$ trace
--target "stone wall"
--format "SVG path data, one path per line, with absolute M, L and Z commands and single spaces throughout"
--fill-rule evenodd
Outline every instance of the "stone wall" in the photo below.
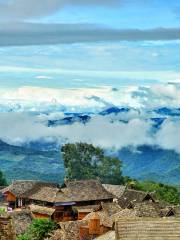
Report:
M 0 216 L 0 240 L 15 240 L 15 234 L 13 229 L 12 220 L 9 216 Z

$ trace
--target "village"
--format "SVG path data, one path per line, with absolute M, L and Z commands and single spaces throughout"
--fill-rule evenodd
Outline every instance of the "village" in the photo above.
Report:
M 89 240 L 93 239 L 100 240 L 143 240 L 147 239 L 168 240 L 176 240 L 180 239 L 180 206 L 167 203 L 156 199 L 153 193 L 147 192 L 143 192 L 135 190 L 123 185 L 102 184 L 99 180 L 82 180 L 66 181 L 61 187 L 57 184 L 31 180 L 17 180 L 12 182 L 8 187 L 1 187 L 0 194 L 0 209 L 4 209 L 4 212 L 0 214 L 0 240 L 15 240 L 17 236 L 23 234 L 31 223 L 33 219 L 50 219 L 58 224 L 58 228 L 48 238 L 48 240 Z

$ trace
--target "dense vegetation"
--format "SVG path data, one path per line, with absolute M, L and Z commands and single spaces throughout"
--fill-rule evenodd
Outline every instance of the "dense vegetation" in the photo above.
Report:
M 5 177 L 1 171 L 0 172 L 0 186 L 6 186 L 7 184 L 6 178 Z
M 165 184 L 148 181 L 142 182 L 137 182 L 137 180 L 134 186 L 135 189 L 144 191 L 153 192 L 154 192 L 157 199 L 168 202 L 172 204 L 180 204 L 180 191 L 177 187 L 166 185 Z
M 22 235 L 17 237 L 17 240 L 42 240 L 49 236 L 51 232 L 57 228 L 57 224 L 54 222 L 50 220 L 46 219 L 35 219 L 30 226 L 25 234 Z
M 123 183 L 123 178 L 121 170 L 122 164 L 118 158 L 106 156 L 105 157 L 104 152 L 100 147 L 95 147 L 91 144 L 81 143 L 77 143 L 75 144 L 67 144 L 62 147 L 61 150 L 63 157 L 67 175 L 66 176 L 67 179 L 74 179 L 78 180 L 85 179 L 94 179 L 99 178 L 103 183 L 118 184 Z
M 122 165 L 121 161 L 117 158 L 106 156 L 104 155 L 104 151 L 98 147 L 94 147 L 93 145 L 84 143 L 77 143 L 75 144 L 67 144 L 63 146 L 61 150 L 63 157 L 67 175 L 66 176 L 67 179 L 74 179 L 79 180 L 88 179 L 92 179 L 99 178 L 103 183 L 116 184 L 125 184 L 134 189 L 149 192 L 154 192 L 157 199 L 162 200 L 168 202 L 172 204 L 180 204 L 180 190 L 176 187 L 150 181 L 146 181 L 142 182 L 140 181 L 134 180 L 128 177 L 122 176 Z

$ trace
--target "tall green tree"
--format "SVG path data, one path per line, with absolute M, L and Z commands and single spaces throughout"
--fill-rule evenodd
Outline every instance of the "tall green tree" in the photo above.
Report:
M 4 176 L 1 170 L 0 171 L 0 186 L 6 186 L 7 184 L 6 178 Z
M 105 156 L 103 149 L 96 147 L 91 144 L 83 143 L 78 143 L 74 144 L 66 144 L 61 148 L 61 152 L 64 160 L 64 164 L 66 169 L 66 175 L 67 179 L 74 179 L 78 180 L 87 179 L 94 179 L 99 178 L 103 183 L 118 184 L 123 183 L 123 178 L 121 169 L 122 165 L 121 161 L 117 158 L 108 156 Z

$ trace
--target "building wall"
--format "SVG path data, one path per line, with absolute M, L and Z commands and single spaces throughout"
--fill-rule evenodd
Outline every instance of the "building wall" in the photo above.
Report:
M 81 220 L 91 212 L 86 212 L 88 211 L 84 212 L 78 212 L 78 220 Z
M 16 198 L 12 193 L 8 192 L 6 198 L 7 201 L 10 202 L 15 202 L 16 200 Z
M 51 218 L 48 216 L 49 215 L 37 213 L 33 213 L 34 218 L 42 219 L 46 218 L 47 219 Z
M 59 207 L 55 207 L 55 212 L 53 216 L 54 220 L 57 221 L 70 221 L 74 220 L 74 218 L 72 212 L 72 207 L 70 206 L 57 206 Z

